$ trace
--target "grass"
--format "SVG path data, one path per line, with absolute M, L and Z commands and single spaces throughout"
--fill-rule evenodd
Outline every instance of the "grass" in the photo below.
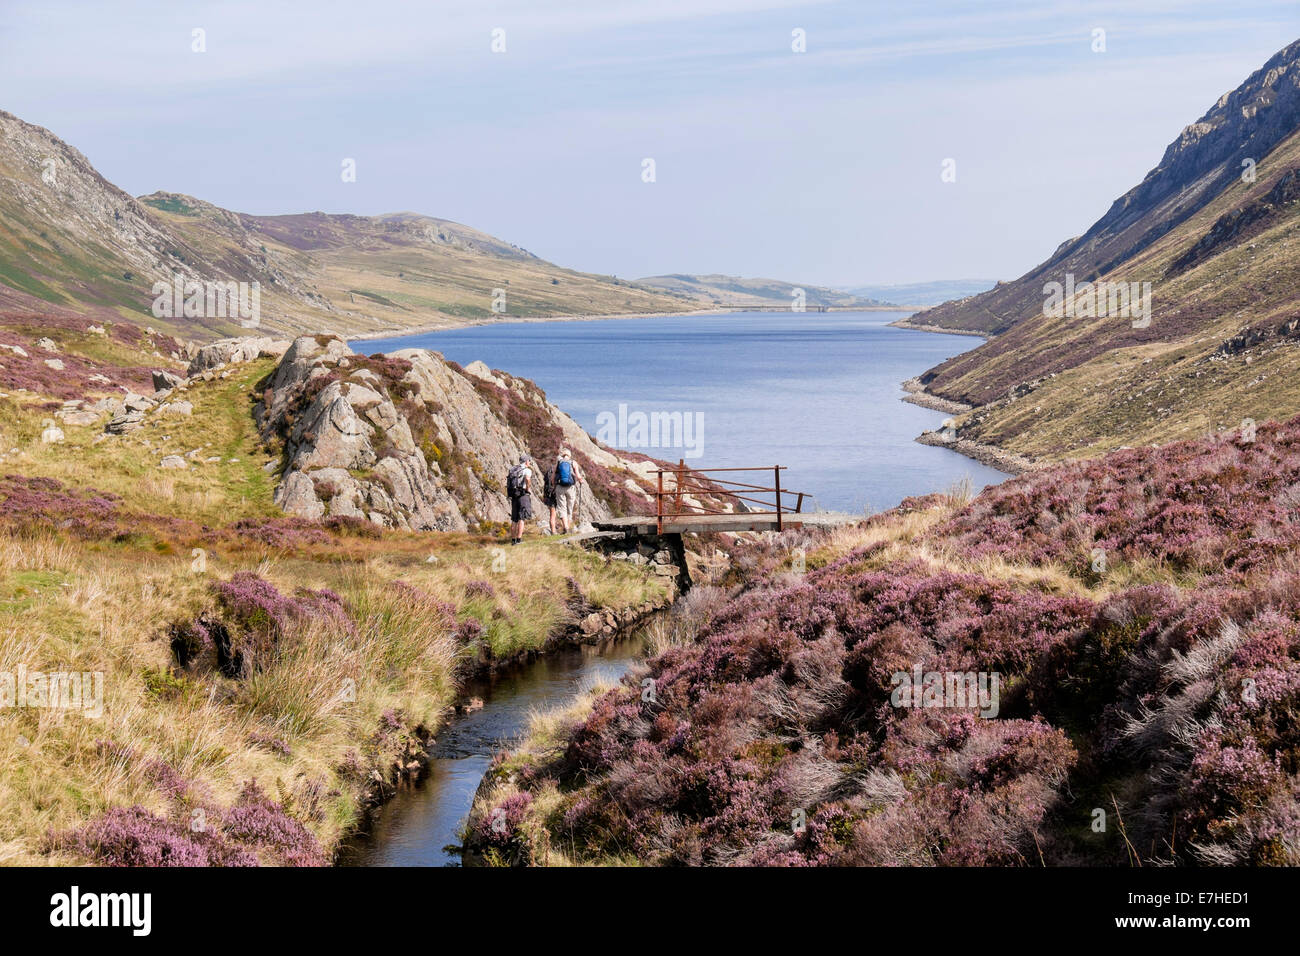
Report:
M 0 400 L 0 473 L 58 481 L 63 495 L 118 496 L 101 532 L 88 535 L 54 517 L 33 526 L 13 505 L 0 514 L 0 672 L 86 672 L 103 674 L 103 715 L 97 719 L 71 709 L 0 708 L 0 864 L 85 863 L 66 841 L 51 841 L 113 811 L 137 806 L 181 826 L 196 810 L 218 816 L 236 803 L 251 782 L 306 828 L 328 854 L 355 823 L 374 782 L 423 749 L 423 736 L 440 728 L 466 674 L 481 664 L 544 650 L 589 608 L 621 610 L 663 602 L 667 589 L 660 579 L 619 562 L 535 538 L 509 549 L 487 535 L 382 531 L 365 525 L 335 529 L 283 518 L 271 499 L 279 458 L 261 447 L 251 416 L 254 386 L 272 367 L 269 359 L 231 368 L 228 378 L 196 383 L 171 397 L 193 402 L 192 417 L 149 414 L 144 427 L 122 436 L 104 436 L 101 426 L 60 425 L 67 439 L 52 445 L 39 441 L 51 406 L 38 394 L 14 394 Z M 224 677 L 209 647 L 188 667 L 180 666 L 172 650 L 170 625 L 215 612 L 214 586 L 244 571 L 256 574 L 283 595 L 327 589 L 342 598 L 350 628 L 319 614 L 295 622 L 262 666 L 239 678 Z M 159 469 L 162 456 L 200 450 L 183 472 Z M 90 338 L 110 358 L 142 365 L 131 349 Z
M 95 721 L 73 711 L 13 709 L 0 716 L 0 799 L 7 809 L 0 826 L 0 862 L 73 862 L 42 852 L 47 830 L 66 831 L 112 807 L 141 805 L 163 815 L 174 810 L 144 768 L 150 760 L 161 760 L 219 805 L 230 805 L 250 779 L 301 806 L 314 793 L 333 794 L 303 820 L 328 849 L 354 824 L 370 770 L 386 775 L 400 741 L 374 739 L 384 713 L 401 713 L 404 728 L 437 728 L 455 696 L 460 663 L 474 656 L 437 609 L 441 601 L 488 624 L 485 638 L 493 658 L 543 648 L 571 619 L 565 599 L 570 578 L 600 606 L 619 608 L 662 599 L 661 585 L 587 553 L 533 542 L 512 550 L 505 568 L 492 572 L 498 547 L 458 535 L 439 542 L 437 563 L 424 560 L 430 536 L 404 535 L 308 557 L 222 556 L 197 575 L 188 554 L 158 555 L 150 548 L 94 548 L 56 539 L 0 536 L 0 670 L 103 672 L 105 716 Z M 242 682 L 201 664 L 192 672 L 177 668 L 169 647 L 166 625 L 210 605 L 209 584 L 238 570 L 253 570 L 288 594 L 298 586 L 340 593 L 358 624 L 357 635 L 344 637 L 319 620 L 308 621 L 282 658 Z M 128 761 L 99 753 L 101 740 L 130 746 L 137 755 Z M 467 598 L 466 585 L 490 576 L 496 596 Z M 283 740 L 292 756 L 284 757 L 252 742 L 257 737 Z M 348 751 L 359 753 L 363 772 L 340 769 Z M 415 601 L 395 580 L 429 597 Z M 356 701 L 342 702 L 351 681 Z
M 251 417 L 254 385 L 272 369 L 274 360 L 268 359 L 234 367 L 229 378 L 197 383 L 172 394 L 171 399 L 189 401 L 195 407 L 191 416 L 148 414 L 145 426 L 121 436 L 104 436 L 103 424 L 110 416 L 106 413 L 97 425 L 77 426 L 59 423 L 66 440 L 56 444 L 41 443 L 40 436 L 50 413 L 37 398 L 0 405 L 0 448 L 20 448 L 17 455 L 8 455 L 6 464 L 25 475 L 53 478 L 74 486 L 92 487 L 119 495 L 134 509 L 157 515 L 189 518 L 205 524 L 222 524 L 238 516 L 270 516 L 278 512 L 273 503 L 274 471 L 279 459 L 263 449 Z M 167 455 L 186 456 L 197 449 L 199 453 L 184 471 L 161 470 L 158 463 Z

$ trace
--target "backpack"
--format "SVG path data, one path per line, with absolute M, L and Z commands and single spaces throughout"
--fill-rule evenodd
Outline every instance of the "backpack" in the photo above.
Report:
M 574 484 L 574 479 L 573 466 L 570 460 L 563 459 L 558 462 L 556 469 L 556 476 L 558 484 L 562 486 L 569 486 Z
M 525 492 L 525 471 L 522 465 L 517 465 L 509 471 L 506 482 L 507 495 L 511 498 L 520 498 L 524 496 Z

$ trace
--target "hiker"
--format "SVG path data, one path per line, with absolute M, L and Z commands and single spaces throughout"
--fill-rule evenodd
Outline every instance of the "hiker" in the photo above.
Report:
M 553 535 L 557 534 L 557 504 L 555 474 L 555 468 L 551 468 L 545 472 L 543 480 L 543 503 L 548 510 L 548 524 L 549 534 Z
M 517 465 L 512 468 L 507 476 L 506 489 L 511 505 L 511 542 L 513 546 L 520 543 L 523 535 L 524 523 L 532 517 L 531 494 L 532 473 L 530 468 L 531 460 L 527 454 L 521 454 Z
M 569 450 L 561 448 L 554 472 L 557 508 L 564 533 L 569 533 L 571 523 L 577 525 L 577 516 L 578 486 L 585 480 L 577 463 L 572 460 Z

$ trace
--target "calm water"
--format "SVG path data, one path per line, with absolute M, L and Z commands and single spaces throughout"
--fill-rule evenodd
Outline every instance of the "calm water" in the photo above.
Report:
M 867 313 L 759 313 L 543 323 L 506 323 L 354 343 L 355 350 L 370 353 L 410 347 L 433 349 L 464 366 L 475 360 L 537 382 L 551 401 L 596 435 L 601 412 L 617 417 L 621 403 L 630 413 L 681 412 L 700 422 L 696 458 L 681 447 L 643 447 L 636 450 L 671 461 L 683 456 L 696 468 L 782 464 L 790 468 L 782 477 L 783 486 L 812 494 L 822 509 L 852 511 L 888 509 L 906 496 L 945 490 L 966 476 L 977 490 L 1007 476 L 947 449 L 924 446 L 912 440 L 924 429 L 937 427 L 947 416 L 900 401 L 901 382 L 979 343 L 977 338 L 889 328 L 887 324 L 908 313 Z

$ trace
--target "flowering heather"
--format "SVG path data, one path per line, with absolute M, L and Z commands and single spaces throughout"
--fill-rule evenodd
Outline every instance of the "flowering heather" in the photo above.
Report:
M 926 560 L 889 557 L 884 542 L 860 548 L 798 578 L 788 573 L 778 552 L 759 545 L 740 593 L 710 617 L 696 640 L 675 643 L 594 705 L 589 715 L 552 746 L 514 762 L 512 785 L 540 798 L 529 808 L 516 798 L 506 861 L 537 862 L 541 847 L 572 847 L 581 860 L 631 853 L 647 863 L 803 865 L 886 864 L 1300 864 L 1300 577 L 1300 565 L 1288 554 L 1300 541 L 1300 425 L 1259 425 L 1254 442 L 1215 438 L 1070 465 L 990 489 L 950 519 L 923 532 L 920 543 L 933 552 L 1002 558 L 1027 572 L 997 579 Z M 1000 675 L 997 715 L 982 718 L 978 707 L 898 707 L 890 698 L 895 675 L 915 670 Z M 1174 570 L 1165 581 L 1082 593 L 1099 579 L 1088 565 L 1095 546 L 1112 556 Z M 1035 587 L 1034 565 L 1059 560 L 1077 577 L 1070 589 Z M 492 798 L 475 815 L 470 841 L 496 847 L 503 835 L 483 832 Z M 1091 829 L 1098 807 L 1112 815 L 1106 831 Z M 886 513 L 868 523 L 880 527 L 900 517 Z
M 116 392 L 119 387 L 142 394 L 152 394 L 152 369 L 147 366 L 124 366 L 92 360 L 65 350 L 47 352 L 35 344 L 58 328 L 82 334 L 93 321 L 85 318 L 61 321 L 55 316 L 33 316 L 29 322 L 0 314 L 0 344 L 21 348 L 26 354 L 26 358 L 8 349 L 0 350 L 0 390 L 25 389 L 35 394 L 62 400 L 85 398 L 89 392 Z M 156 346 L 144 342 L 142 330 L 128 323 L 113 323 L 109 330 L 110 337 L 133 347 L 152 352 Z M 181 347 L 171 337 L 159 336 L 157 348 L 170 352 Z M 45 364 L 46 359 L 56 359 L 63 365 L 61 369 L 52 368 Z M 96 386 L 89 380 L 97 375 L 109 380 Z
M 467 598 L 482 598 L 491 599 L 495 597 L 496 593 L 494 588 L 491 583 L 485 580 L 471 580 L 465 584 L 465 593 Z
M 320 523 L 297 517 L 277 518 L 244 518 L 229 524 L 228 529 L 239 538 L 258 542 L 276 550 L 294 552 L 310 545 L 320 545 L 329 543 L 331 539 Z
M 280 756 L 288 758 L 292 755 L 292 748 L 282 737 L 259 731 L 253 731 L 249 735 L 250 742 Z
M 341 633 L 355 633 L 355 626 L 341 597 L 328 589 L 313 591 L 300 588 L 293 597 L 284 595 L 270 582 L 250 571 L 235 573 L 228 581 L 214 583 L 211 587 L 216 600 L 215 613 L 201 615 L 196 621 L 173 623 L 169 629 L 173 650 L 183 667 L 196 658 L 207 640 L 215 645 L 219 666 L 228 677 L 247 675 L 251 670 L 264 667 L 278 652 L 283 642 L 291 638 L 297 630 L 312 621 L 322 622 Z
M 1176 568 L 1203 571 L 1255 568 L 1298 548 L 1300 540 L 1300 424 L 1300 419 L 1258 425 L 1250 442 L 1242 435 L 1178 442 L 1156 449 L 1132 449 L 1014 479 L 983 493 L 952 520 L 931 532 L 931 539 L 942 539 L 976 556 L 986 554 L 1036 562 L 1059 561 L 1083 568 L 1094 548 L 1104 549 L 1109 561 L 1142 559 L 1167 562 Z
M 221 814 L 221 824 L 227 836 L 245 845 L 255 847 L 267 862 L 288 866 L 324 866 L 329 862 L 315 837 L 297 820 L 288 814 L 281 805 L 267 798 L 254 782 L 249 782 L 234 805 Z
M 257 866 L 257 856 L 249 849 L 233 845 L 213 829 L 195 832 L 184 822 L 171 821 L 153 814 L 140 806 L 127 808 L 112 808 L 72 833 L 56 836 L 51 841 L 52 847 L 89 858 L 98 865 L 112 867 L 141 866 L 152 867 Z
M 533 801 L 532 794 L 516 793 L 506 797 L 471 824 L 471 837 L 476 849 L 491 856 L 498 862 L 514 863 L 523 860 L 527 844 L 521 833 L 521 826 Z
M 114 494 L 91 490 L 72 489 L 51 478 L 11 475 L 0 477 L 0 519 L 8 528 L 21 532 L 60 530 L 84 540 L 112 539 L 126 529 L 119 520 L 121 498 Z
M 257 866 L 261 864 L 292 866 L 324 866 L 329 862 L 317 839 L 280 804 L 268 799 L 253 782 L 247 783 L 233 806 L 225 809 L 206 808 L 205 826 L 199 830 L 191 826 L 192 816 L 182 807 L 173 819 L 156 815 L 139 806 L 111 808 L 78 829 L 49 837 L 50 848 L 85 857 L 102 866 L 192 867 L 197 866 Z M 160 760 L 149 764 L 149 774 L 161 782 L 179 780 L 174 771 Z

